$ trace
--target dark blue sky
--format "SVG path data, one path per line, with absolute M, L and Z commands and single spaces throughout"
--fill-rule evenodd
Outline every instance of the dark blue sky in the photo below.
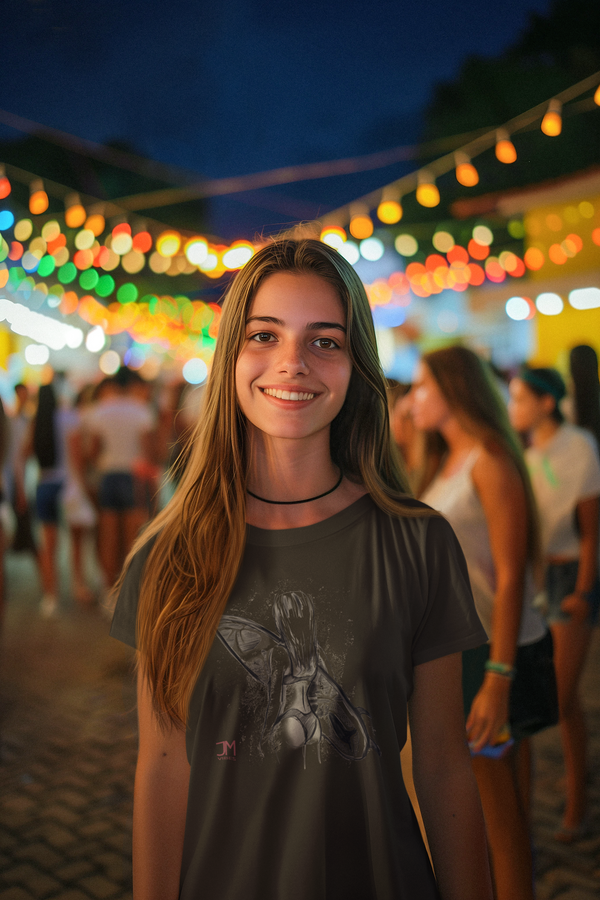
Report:
M 282 166 L 371 152 L 418 139 L 421 112 L 436 82 L 453 76 L 468 54 L 497 55 L 517 38 L 532 11 L 547 12 L 550 0 L 458 0 L 421 3 L 414 0 L 330 0 L 306 0 L 292 5 L 265 0 L 169 0 L 165 2 L 124 0 L 4 0 L 2 12 L 2 61 L 0 65 L 0 107 L 26 117 L 98 142 L 117 137 L 132 141 L 140 153 L 193 169 L 209 177 L 236 175 Z M 396 170 L 379 172 L 247 194 L 214 203 L 214 229 L 225 235 L 320 213 L 396 176 Z M 0 137 L 16 136 L 16 132 L 0 128 Z

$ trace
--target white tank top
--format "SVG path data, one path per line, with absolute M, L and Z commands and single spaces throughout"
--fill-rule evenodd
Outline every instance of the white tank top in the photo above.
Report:
M 453 527 L 465 555 L 477 612 L 487 633 L 491 636 L 492 616 L 496 579 L 487 523 L 483 508 L 472 479 L 472 471 L 481 450 L 479 446 L 473 449 L 459 470 L 448 477 L 437 476 L 420 499 L 443 514 Z M 533 643 L 544 636 L 546 628 L 542 615 L 532 606 L 535 590 L 532 572 L 529 566 L 526 576 L 525 594 L 518 642 L 519 646 Z

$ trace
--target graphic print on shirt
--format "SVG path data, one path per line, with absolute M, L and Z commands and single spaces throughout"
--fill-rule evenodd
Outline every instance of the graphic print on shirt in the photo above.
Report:
M 265 690 L 265 710 L 260 742 L 269 742 L 274 739 L 291 748 L 305 748 L 311 744 L 316 744 L 320 759 L 320 742 L 325 741 L 343 758 L 353 761 L 364 759 L 371 748 L 380 752 L 370 735 L 364 717 L 369 718 L 368 712 L 353 705 L 341 686 L 330 675 L 317 638 L 317 626 L 312 596 L 298 590 L 275 593 L 272 605 L 276 628 L 275 632 L 247 618 L 229 615 L 223 615 L 217 633 L 224 645 L 246 670 Z

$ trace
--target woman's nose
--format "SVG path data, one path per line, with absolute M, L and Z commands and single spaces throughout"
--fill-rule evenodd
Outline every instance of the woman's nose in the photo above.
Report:
M 290 374 L 304 373 L 308 372 L 307 350 L 300 341 L 290 340 L 280 342 L 277 364 L 278 371 Z

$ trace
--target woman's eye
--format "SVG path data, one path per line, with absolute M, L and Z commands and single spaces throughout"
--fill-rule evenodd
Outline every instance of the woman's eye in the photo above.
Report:
M 334 340 L 330 338 L 318 338 L 314 343 L 321 349 L 331 349 L 339 347 Z
M 274 336 L 270 333 L 266 332 L 261 332 L 253 335 L 251 339 L 257 342 L 266 343 L 272 341 L 270 340 L 275 340 Z

